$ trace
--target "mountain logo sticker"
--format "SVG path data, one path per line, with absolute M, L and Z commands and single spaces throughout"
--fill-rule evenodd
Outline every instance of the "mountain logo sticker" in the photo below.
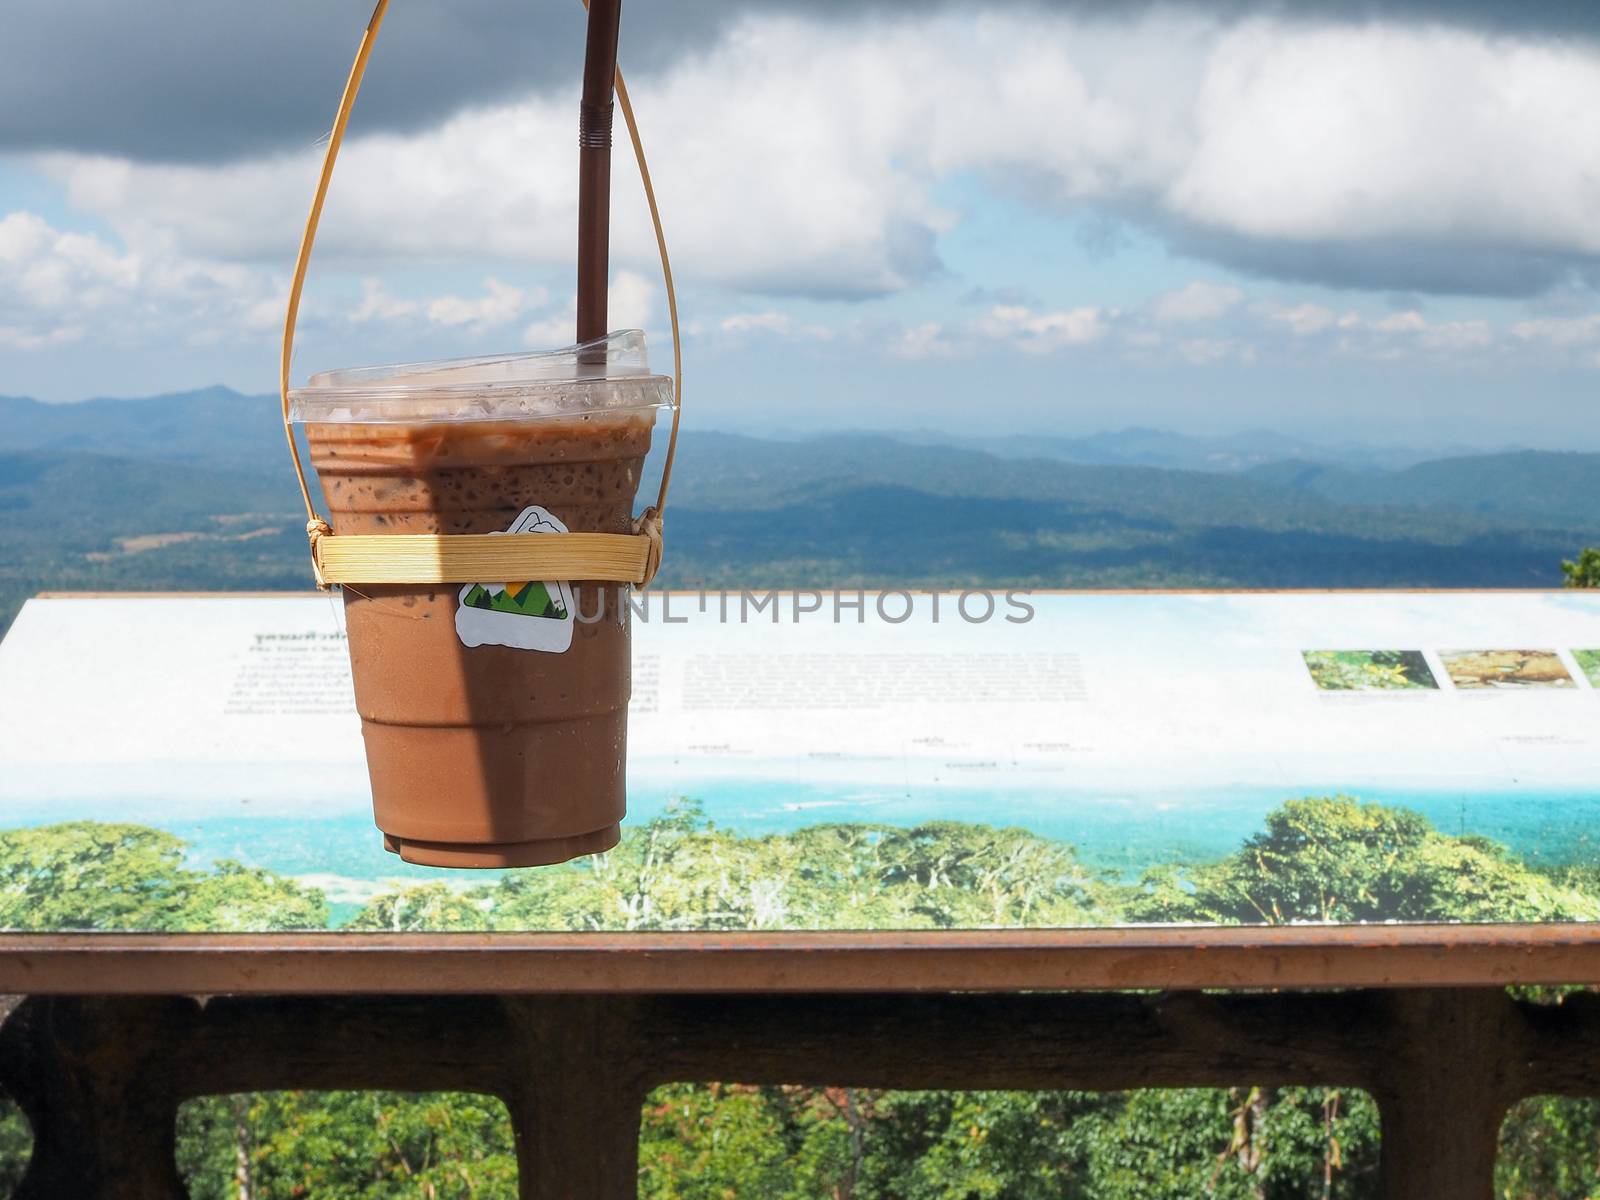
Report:
M 505 583 L 472 583 L 461 588 L 455 619 L 456 635 L 467 648 L 489 645 L 562 654 L 571 646 L 575 604 L 569 581 L 518 581 Z M 536 505 L 527 507 L 504 533 L 566 533 L 568 527 L 546 509 Z

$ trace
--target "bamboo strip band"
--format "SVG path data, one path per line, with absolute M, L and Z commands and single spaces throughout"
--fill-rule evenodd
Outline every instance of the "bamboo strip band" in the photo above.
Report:
M 662 521 L 678 438 L 682 393 L 681 335 L 675 288 L 662 222 L 642 143 L 620 68 L 614 73 L 617 96 L 631 140 L 658 247 L 668 305 L 674 356 L 672 422 L 657 502 L 634 520 L 632 534 L 556 533 L 531 535 L 487 534 L 439 535 L 336 535 L 316 510 L 289 415 L 289 383 L 293 344 L 305 278 L 338 152 L 389 0 L 377 0 L 342 93 L 292 277 L 284 325 L 280 366 L 280 395 L 283 425 L 305 510 L 314 577 L 320 589 L 343 583 L 443 583 L 535 579 L 569 579 L 626 582 L 645 588 L 659 569 L 663 553 Z
M 648 535 L 573 533 L 565 534 L 436 535 L 315 535 L 313 542 L 317 570 L 322 582 L 360 584 L 463 583 L 532 579 L 592 580 L 640 584 L 649 572 L 652 541 Z

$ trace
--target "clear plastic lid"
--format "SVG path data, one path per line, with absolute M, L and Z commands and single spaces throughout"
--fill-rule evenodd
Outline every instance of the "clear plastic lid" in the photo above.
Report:
M 417 423 L 568 418 L 594 412 L 616 414 L 672 407 L 674 399 L 670 377 L 650 374 L 643 332 L 625 329 L 593 341 L 553 351 L 492 356 L 332 371 L 313 375 L 305 387 L 289 390 L 291 420 L 303 423 Z

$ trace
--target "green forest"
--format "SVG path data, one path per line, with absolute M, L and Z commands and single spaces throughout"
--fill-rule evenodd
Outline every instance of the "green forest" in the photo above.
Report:
M 1235 473 L 998 457 L 979 451 L 856 434 L 787 443 L 691 430 L 679 449 L 671 543 L 659 582 L 670 587 L 965 586 L 1068 587 L 1555 587 L 1562 583 L 1561 560 L 1594 540 L 1600 455 L 1512 454 L 1426 463 L 1404 473 L 1315 471 L 1300 462 Z M 110 408 L 0 400 L 0 634 L 26 598 L 41 591 L 194 590 L 302 590 L 311 586 L 302 517 L 273 404 L 197 396 L 182 418 L 131 420 L 146 402 L 118 402 Z M 152 438 L 184 426 L 185 438 Z
M 1213 864 L 1162 867 L 1130 881 L 1087 870 L 1070 847 L 1020 829 L 938 822 L 911 828 L 827 824 L 759 838 L 714 826 L 691 801 L 631 830 L 618 850 L 562 867 L 517 872 L 465 889 L 434 881 L 376 896 L 343 927 L 367 930 L 933 928 L 1168 922 L 1278 923 L 1304 921 L 1600 919 L 1600 870 L 1537 870 L 1485 838 L 1448 836 L 1411 811 L 1338 796 L 1285 801 L 1235 853 Z M 733 1081 L 660 1087 L 642 1112 L 640 1196 L 655 1200 L 739 1197 L 923 1200 L 1066 1197 L 1070 1200 L 1329 1200 L 1374 1195 L 1378 1144 L 1377 1108 L 1364 1093 L 1335 1087 L 1156 1090 L 1117 1094 L 878 1092 L 847 1088 L 751 1087 Z M 195 1200 L 343 1200 L 348 1197 L 513 1198 L 516 1168 L 507 1116 L 497 1100 L 474 1095 L 351 1092 L 238 1095 L 191 1102 L 180 1113 L 179 1159 Z M 319 890 L 237 862 L 193 867 L 180 838 L 142 825 L 78 823 L 0 832 L 0 927 L 15 930 L 287 930 L 328 928 L 331 908 Z M 1502 1200 L 1582 1200 L 1600 1194 L 1600 1102 L 1540 1099 L 1520 1106 L 1505 1123 L 1497 1191 Z M 12 1109 L 0 1119 L 0 1188 L 15 1182 L 27 1162 L 27 1123 Z

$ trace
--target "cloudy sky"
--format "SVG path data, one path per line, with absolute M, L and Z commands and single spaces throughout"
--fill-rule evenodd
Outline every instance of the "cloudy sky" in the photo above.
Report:
M 1600 448 L 1600 5 L 1581 0 L 1092 3 L 629 0 L 622 43 L 682 285 L 692 413 L 701 424 L 758 430 L 860 427 L 1073 433 L 1142 424 L 1213 434 L 1262 427 L 1336 440 Z M 371 5 L 363 0 L 279 0 L 272 4 L 9 0 L 0 54 L 0 392 L 57 401 L 221 384 L 269 392 L 289 268 L 337 93 Z M 309 287 L 295 372 L 570 341 L 576 94 L 583 22 L 577 0 L 395 0 L 340 162 Z M 645 326 L 665 363 L 664 306 L 637 181 L 618 148 L 612 324 Z

